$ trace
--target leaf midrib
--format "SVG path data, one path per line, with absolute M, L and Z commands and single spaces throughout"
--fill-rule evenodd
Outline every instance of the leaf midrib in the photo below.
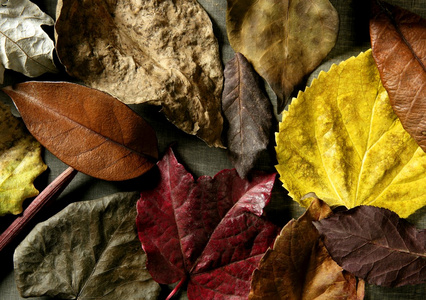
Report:
M 49 106 L 45 106 L 40 103 L 36 98 L 28 94 L 15 90 L 12 92 L 19 94 L 24 95 L 24 97 L 29 98 L 31 102 L 35 105 L 39 107 L 43 110 L 50 112 L 55 115 L 63 118 L 69 121 L 70 123 L 75 124 L 80 127 L 89 130 L 93 134 L 99 136 L 103 139 L 115 145 L 124 149 L 141 157 L 143 157 L 152 162 L 157 160 L 153 157 L 130 148 L 126 145 L 116 141 L 98 132 L 91 128 L 90 128 L 83 124 L 59 112 L 53 108 Z M 19 105 L 18 108 L 19 111 Z

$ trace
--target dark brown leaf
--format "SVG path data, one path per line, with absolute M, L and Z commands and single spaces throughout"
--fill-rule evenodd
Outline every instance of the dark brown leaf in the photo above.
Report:
M 373 16 L 370 21 L 370 31 L 373 55 L 378 67 L 383 84 L 387 91 L 393 108 L 404 127 L 417 142 L 422 149 L 426 152 L 426 49 L 425 45 L 426 35 L 426 20 L 415 14 L 403 9 L 378 0 L 373 0 Z
M 224 73 L 225 77 L 224 91 L 222 97 L 222 106 L 225 116 L 229 123 L 229 128 L 227 134 L 227 144 L 230 158 L 237 170 L 239 175 L 244 178 L 252 167 L 262 150 L 267 149 L 272 123 L 272 106 L 269 100 L 261 90 L 259 82 L 259 78 L 252 68 L 250 64 L 242 54 L 237 53 L 234 58 L 227 63 Z
M 111 96 L 102 92 L 76 84 L 61 82 L 27 82 L 3 89 L 12 99 L 17 107 L 28 129 L 47 149 L 64 162 L 74 168 L 91 176 L 107 180 L 124 180 L 134 178 L 141 175 L 155 165 L 158 155 L 156 134 L 149 124 L 125 105 Z
M 347 211 L 337 213 L 329 218 L 313 223 L 324 237 L 325 244 L 332 258 L 346 270 L 361 278 L 365 279 L 368 283 L 384 286 L 399 286 L 417 284 L 426 282 L 426 230 L 418 230 L 395 213 L 387 209 L 370 206 L 359 206 Z
M 254 271 L 249 299 L 253 300 L 272 299 L 292 299 L 296 300 L 303 299 L 362 299 L 364 292 L 363 284 L 357 287 L 357 281 L 354 276 L 346 272 L 331 258 L 320 239 L 320 235 L 311 222 L 319 220 L 332 214 L 330 207 L 320 200 L 311 198 L 311 204 L 307 211 L 297 220 L 291 220 L 282 230 L 275 242 L 274 247 L 266 252 L 259 264 L 259 268 Z
M 136 202 L 139 197 L 139 193 L 118 193 L 101 199 L 74 203 L 70 205 L 62 211 L 48 220 L 37 225 L 34 229 L 18 247 L 15 252 L 14 259 L 16 281 L 18 289 L 23 297 L 30 297 L 46 295 L 63 299 L 96 299 L 125 300 L 156 299 L 161 288 L 152 279 L 145 267 L 146 256 L 140 246 L 134 220 L 136 216 Z

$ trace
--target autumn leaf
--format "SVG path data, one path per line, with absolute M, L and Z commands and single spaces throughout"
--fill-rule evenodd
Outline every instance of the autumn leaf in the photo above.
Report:
M 22 212 L 22 204 L 25 199 L 38 195 L 38 190 L 34 187 L 33 182 L 47 167 L 43 162 L 41 156 L 41 146 L 26 130 L 24 124 L 19 120 L 13 116 L 9 108 L 4 104 L 0 102 L 0 216 L 7 214 L 18 214 Z
M 149 124 L 124 104 L 106 93 L 80 85 L 63 82 L 26 82 L 3 89 L 13 100 L 30 132 L 51 152 L 65 163 L 82 172 L 97 178 L 119 181 L 137 177 L 144 173 L 154 166 L 158 156 L 156 134 Z
M 249 300 L 260 299 L 357 299 L 357 293 L 364 294 L 362 285 L 357 290 L 357 281 L 354 276 L 344 271 L 330 256 L 322 243 L 318 232 L 312 223 L 332 215 L 331 209 L 322 201 L 314 198 L 308 198 L 312 201 L 307 211 L 297 220 L 292 220 L 283 228 L 272 249 L 268 250 L 260 262 L 259 267 L 254 271 Z
M 376 0 L 373 4 L 373 16 L 370 21 L 370 31 L 373 56 L 377 64 L 383 84 L 389 95 L 391 104 L 396 114 L 400 119 L 404 127 L 418 143 L 422 149 L 426 152 L 426 89 L 425 85 L 426 79 L 426 48 L 424 44 L 426 37 L 426 20 L 415 14 L 401 8 Z
M 221 95 L 223 84 L 223 72 L 219 52 L 218 43 L 213 33 L 212 24 L 206 12 L 195 0 L 134 1 L 120 0 L 109 3 L 104 1 L 83 1 L 70 0 L 58 2 L 58 15 L 55 27 L 57 35 L 57 52 L 68 73 L 94 88 L 102 90 L 116 97 L 127 104 L 143 103 L 162 105 L 162 110 L 167 118 L 179 128 L 190 134 L 197 135 L 211 146 L 222 147 L 221 136 L 223 124 L 221 113 Z
M 222 99 L 222 105 L 225 116 L 229 123 L 229 128 L 227 134 L 227 142 L 229 157 L 236 168 L 240 176 L 244 178 L 253 166 L 261 152 L 267 148 L 272 124 L 272 107 L 270 102 L 263 92 L 260 87 L 259 78 L 243 55 L 238 52 L 234 58 L 226 64 L 224 73 L 225 77 L 224 89 Z
M 54 20 L 44 13 L 34 4 L 27 0 L 14 0 L 12 1 L 1 1 L 0 10 L 0 83 L 3 83 L 5 68 L 20 72 L 29 77 L 36 77 L 48 72 L 56 72 L 56 68 L 53 61 L 53 55 L 54 43 L 42 29 L 42 25 L 54 25 Z
M 337 213 L 329 218 L 314 223 L 316 227 L 325 238 L 325 244 L 333 259 L 346 270 L 364 279 L 370 283 L 385 286 L 399 286 L 426 283 L 426 230 L 419 230 L 390 210 L 369 206 L 360 206 L 350 210 Z
M 137 205 L 138 213 L 137 224 L 142 245 L 148 257 L 147 268 L 158 283 L 169 284 L 180 281 L 180 285 L 188 282 L 188 299 L 246 299 L 250 290 L 250 282 L 252 273 L 264 252 L 274 241 L 279 229 L 261 217 L 264 207 L 270 200 L 275 174 L 254 176 L 251 182 L 241 179 L 234 170 L 223 170 L 213 178 L 206 176 L 200 177 L 195 183 L 193 178 L 176 159 L 170 148 L 158 165 L 162 180 L 156 188 L 150 191 L 143 191 Z
M 305 194 L 315 192 L 318 197 L 333 207 L 341 205 L 351 208 L 363 204 L 387 208 L 396 212 L 402 217 L 408 216 L 426 204 L 426 155 L 405 130 L 391 108 L 387 94 L 381 83 L 379 74 L 370 50 L 332 67 L 327 73 L 322 72 L 309 88 L 299 94 L 284 114 L 276 140 L 277 145 L 276 149 L 278 162 L 277 168 L 284 186 L 292 198 L 303 206 L 310 205 L 302 199 Z
M 17 248 L 14 255 L 15 277 L 18 289 L 22 297 L 32 297 L 45 295 L 62 299 L 156 299 L 160 291 L 159 285 L 153 281 L 148 272 L 144 267 L 146 257 L 141 248 L 134 222 L 136 215 L 135 204 L 140 194 L 135 193 L 119 193 L 96 200 L 79 202 L 71 204 L 62 211 L 46 221 L 38 224 Z
M 334 46 L 337 36 L 339 22 L 337 12 L 328 0 L 298 0 L 294 1 L 272 0 L 228 0 L 227 15 L 226 21 L 228 37 L 231 45 L 234 50 L 243 54 L 254 67 L 257 72 L 267 81 L 278 97 L 278 112 L 282 111 L 295 86 L 301 83 L 304 77 L 316 68 Z

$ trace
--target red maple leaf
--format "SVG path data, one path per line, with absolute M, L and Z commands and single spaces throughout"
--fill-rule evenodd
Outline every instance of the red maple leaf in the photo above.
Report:
M 256 174 L 250 181 L 241 179 L 235 170 L 224 170 L 212 177 L 202 176 L 195 182 L 193 176 L 178 162 L 170 148 L 158 165 L 161 175 L 161 181 L 155 189 L 142 192 L 137 205 L 138 215 L 136 220 L 140 239 L 148 258 L 147 267 L 154 280 L 163 284 L 169 284 L 180 281 L 178 288 L 187 283 L 188 299 L 246 299 L 250 291 L 250 283 L 253 272 L 264 253 L 271 246 L 280 229 L 262 218 L 263 209 L 270 199 L 276 174 Z M 169 297 L 175 293 L 176 288 Z

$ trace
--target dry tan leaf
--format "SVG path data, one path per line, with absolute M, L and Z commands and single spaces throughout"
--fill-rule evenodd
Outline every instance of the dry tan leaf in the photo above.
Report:
M 207 14 L 196 0 L 133 1 L 95 1 L 59 0 L 56 26 L 57 52 L 68 73 L 80 79 L 89 86 L 108 92 L 127 104 L 146 103 L 161 105 L 167 118 L 178 127 L 188 133 L 196 135 L 212 146 L 221 146 L 222 118 L 220 110 L 223 73 L 216 39 L 213 33 L 212 24 Z

